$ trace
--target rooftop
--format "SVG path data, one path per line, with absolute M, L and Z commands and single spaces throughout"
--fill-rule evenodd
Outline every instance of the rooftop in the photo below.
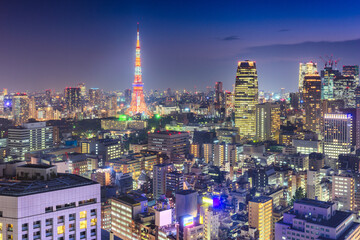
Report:
M 251 200 L 251 202 L 260 203 L 264 203 L 269 201 L 273 199 L 271 197 L 263 196 L 259 196 L 261 197 L 257 197 Z
M 295 217 L 298 219 L 305 219 L 307 222 L 324 226 L 334 228 L 338 227 L 338 226 L 353 214 L 354 213 L 341 211 L 336 211 L 334 215 L 328 220 L 321 219 L 321 220 L 317 218 L 318 219 L 313 219 L 309 217 L 297 216 Z
M 83 177 L 77 175 L 69 174 L 58 174 L 58 177 L 54 178 L 50 180 L 16 180 L 0 179 L 0 195 L 17 197 L 29 195 L 33 194 L 37 194 L 46 192 L 60 190 L 77 187 L 89 185 L 98 184 L 98 183 Z
M 321 201 L 305 198 L 304 199 L 298 200 L 294 203 L 296 204 L 300 204 L 312 206 L 322 208 L 326 208 L 326 209 L 330 207 L 335 203 L 331 202 L 327 202 Z
M 143 201 L 147 201 L 147 198 L 141 196 L 139 197 L 134 197 L 127 195 L 122 195 L 124 196 L 120 196 L 113 198 L 115 199 L 126 204 L 129 204 L 134 205 L 139 203 Z
M 183 190 L 181 191 L 176 192 L 177 196 L 178 194 L 181 195 L 186 195 L 198 192 L 194 190 Z
M 43 164 L 24 164 L 26 165 L 22 165 L 18 167 L 25 168 L 36 168 L 47 169 L 52 168 L 55 166 Z

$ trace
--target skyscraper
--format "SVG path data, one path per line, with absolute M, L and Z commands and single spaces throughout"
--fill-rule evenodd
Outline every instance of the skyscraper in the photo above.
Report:
M 355 90 L 355 100 L 356 108 L 360 108 L 360 86 L 357 86 Z
M 235 85 L 235 125 L 239 130 L 239 134 L 241 138 L 248 137 L 254 137 L 256 130 L 256 105 L 258 102 L 258 81 L 257 74 L 256 65 L 255 61 L 245 60 L 247 61 L 239 61 L 237 71 Z
M 272 239 L 272 212 L 273 202 L 272 198 L 264 196 L 261 196 L 249 201 L 249 226 L 252 227 L 257 228 L 257 229 L 259 233 L 259 240 L 267 240 Z
M 340 154 L 346 154 L 351 152 L 352 132 L 352 124 L 353 117 L 349 114 L 324 114 L 324 154 L 331 158 L 337 159 Z
M 343 75 L 348 76 L 354 76 L 356 83 L 356 85 L 359 85 L 359 65 L 346 65 L 348 66 L 343 66 Z
M 357 188 L 355 183 L 355 179 L 352 175 L 347 173 L 345 173 L 338 175 L 334 175 L 332 179 L 332 199 L 333 201 L 338 203 L 338 208 L 339 210 L 348 211 L 355 211 L 355 190 L 357 190 Z
M 280 105 L 268 102 L 267 102 L 265 103 L 256 105 L 256 136 L 260 141 L 269 140 L 276 140 L 276 136 L 277 136 L 280 130 Z
M 216 111 L 219 116 L 224 116 L 225 112 L 225 103 L 223 87 L 223 83 L 221 82 L 216 82 L 215 85 L 215 100 L 214 102 Z
M 29 100 L 29 118 L 33 119 L 37 119 L 37 115 L 36 102 L 34 97 L 31 97 Z
M 149 116 L 152 115 L 148 109 L 147 109 L 144 97 L 143 91 L 143 87 L 144 85 L 142 81 L 141 63 L 140 52 L 139 28 L 139 24 L 138 23 L 137 34 L 136 54 L 135 69 L 135 78 L 133 84 L 133 90 L 131 102 L 130 106 L 127 110 L 127 114 L 134 115 L 141 113 L 139 114 L 144 114 Z
M 13 108 L 12 108 L 14 120 L 15 125 L 20 125 L 27 122 L 29 118 L 29 100 L 28 96 L 24 93 L 23 94 L 19 93 L 17 93 L 17 94 L 13 96 L 12 102 Z
M 304 86 L 304 79 L 305 75 L 309 74 L 313 74 L 317 72 L 317 64 L 310 61 L 311 62 L 305 63 L 300 63 L 299 70 L 299 92 L 302 94 Z
M 319 133 L 320 131 L 322 111 L 320 106 L 321 102 L 321 79 L 318 73 L 314 74 L 307 74 L 304 78 L 303 98 L 304 104 L 305 114 L 305 129 L 311 131 Z
M 52 96 L 51 89 L 47 89 L 45 92 L 45 102 L 47 105 L 51 105 L 52 103 Z
M 172 164 L 158 164 L 153 166 L 153 198 L 157 200 L 158 199 L 163 195 L 167 194 L 166 193 L 166 174 L 171 171 L 173 167 Z
M 331 66 L 323 68 L 325 69 L 321 71 L 322 88 L 321 93 L 321 98 L 324 99 L 333 99 L 334 97 L 334 80 L 337 76 L 341 75 L 340 71 L 336 69 L 333 69 L 331 64 Z
M 85 83 L 79 83 L 78 86 L 80 89 L 80 93 L 82 98 L 83 96 L 83 99 L 86 95 L 86 88 Z
M 355 93 L 357 85 L 356 80 L 354 76 L 350 76 L 340 75 L 334 79 L 334 99 L 343 100 L 344 102 L 345 108 L 355 108 L 356 106 L 356 100 Z
M 66 106 L 68 111 L 74 111 L 80 107 L 80 88 L 76 87 L 67 87 L 65 90 L 65 98 Z
M 124 92 L 124 100 L 126 105 L 129 105 L 131 102 L 132 93 L 131 89 L 125 89 Z
M 40 150 L 49 148 L 53 146 L 53 126 L 46 126 L 46 122 L 37 122 L 35 123 L 26 123 L 21 127 L 10 128 L 8 131 L 8 148 L 11 156 L 15 159 L 21 160 L 25 160 L 25 155 L 27 152 Z
M 92 107 L 99 108 L 101 104 L 101 92 L 99 88 L 90 88 L 89 91 L 89 98 L 90 104 Z

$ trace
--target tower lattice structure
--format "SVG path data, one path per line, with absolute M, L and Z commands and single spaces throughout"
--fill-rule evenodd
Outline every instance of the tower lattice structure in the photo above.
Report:
M 133 86 L 133 90 L 131 102 L 130 107 L 127 109 L 126 113 L 130 115 L 143 114 L 150 116 L 152 115 L 150 111 L 147 109 L 146 104 L 144 98 L 143 87 L 144 85 L 142 81 L 141 61 L 140 52 L 139 28 L 139 23 L 137 29 L 137 39 L 136 50 L 135 71 L 135 77 L 134 81 L 132 85 Z

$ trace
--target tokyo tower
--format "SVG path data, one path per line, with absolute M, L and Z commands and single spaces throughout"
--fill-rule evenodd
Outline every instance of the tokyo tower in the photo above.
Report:
M 135 77 L 134 81 L 132 85 L 133 86 L 133 90 L 131 102 L 130 106 L 127 110 L 126 113 L 129 115 L 144 114 L 148 116 L 152 115 L 148 109 L 147 110 L 146 104 L 144 99 L 143 88 L 144 85 L 142 81 L 141 63 L 140 52 L 139 28 L 139 23 L 138 22 L 137 29 L 137 38 L 136 51 L 135 72 Z

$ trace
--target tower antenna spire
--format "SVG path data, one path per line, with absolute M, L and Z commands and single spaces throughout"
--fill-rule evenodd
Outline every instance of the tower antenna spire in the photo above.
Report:
M 143 90 L 142 74 L 141 67 L 140 45 L 139 32 L 139 23 L 137 23 L 137 40 L 136 49 L 135 70 L 135 76 L 133 84 L 133 89 L 132 98 L 130 106 L 127 110 L 126 113 L 130 115 L 143 114 L 150 116 L 152 115 L 148 109 L 147 109 L 144 97 Z

